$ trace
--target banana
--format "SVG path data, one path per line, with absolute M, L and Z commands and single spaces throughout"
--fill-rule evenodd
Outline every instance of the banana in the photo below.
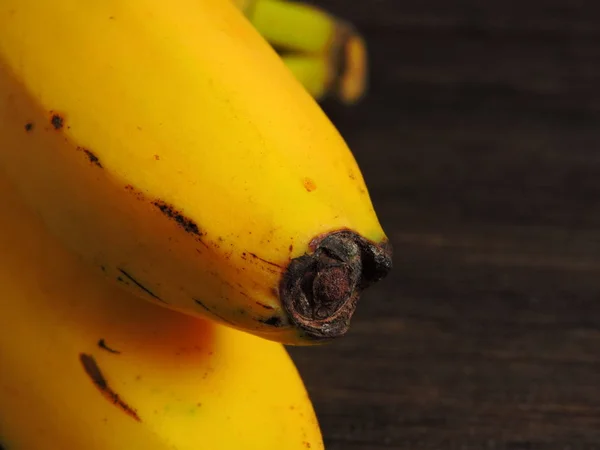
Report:
M 258 0 L 228 0 L 226 1 L 231 1 L 237 8 L 245 14 L 248 14 L 251 10 L 254 5 L 257 1 Z
M 328 341 L 346 333 L 360 293 L 391 270 L 391 247 L 374 210 L 359 167 L 341 135 L 268 44 L 232 4 L 221 0 L 178 0 L 166 3 L 149 0 L 62 1 L 2 0 L 0 8 L 0 168 L 55 236 L 110 280 L 141 298 L 186 314 L 202 317 L 281 343 L 302 345 Z
M 346 105 L 353 105 L 359 102 L 365 95 L 367 82 L 366 50 L 361 37 L 357 35 L 348 37 L 343 49 L 345 53 L 341 57 L 333 58 L 328 54 L 285 53 L 281 55 L 283 61 L 294 76 L 317 101 L 322 101 L 331 96 Z
M 342 69 L 338 70 L 339 74 L 335 91 L 338 99 L 343 103 L 347 105 L 352 105 L 358 103 L 365 96 L 368 86 L 368 54 L 365 42 L 362 36 L 356 33 L 351 33 L 348 37 L 343 48 L 343 55 L 341 59 Z
M 324 53 L 339 45 L 344 39 L 350 25 L 343 21 L 338 19 L 319 7 L 301 2 L 280 0 L 256 0 L 252 6 L 246 9 L 246 13 L 253 25 L 266 40 L 278 50 L 287 52 L 316 53 Z
M 234 4 L 248 17 L 253 25 L 259 32 L 282 56 L 287 66 L 314 98 L 321 101 L 331 94 L 343 104 L 350 105 L 355 104 L 364 97 L 368 82 L 368 56 L 364 39 L 351 24 L 316 6 L 299 2 L 280 0 L 235 0 Z
M 283 61 L 293 74 L 297 80 L 301 82 L 310 95 L 317 100 L 322 100 L 330 91 L 335 81 L 335 72 L 327 56 L 325 55 L 317 55 L 293 54 L 286 54 L 281 56 Z
M 320 429 L 309 398 L 297 371 L 282 345 L 200 319 L 180 314 L 140 300 L 111 285 L 57 241 L 4 180 L 0 181 L 0 311 L 0 448 L 7 450 L 191 450 L 204 449 L 292 450 L 323 449 Z

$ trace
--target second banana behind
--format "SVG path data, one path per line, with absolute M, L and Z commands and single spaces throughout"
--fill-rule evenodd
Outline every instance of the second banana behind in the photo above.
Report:
M 368 72 L 368 58 L 364 39 L 351 23 L 337 17 L 314 5 L 293 0 L 233 0 L 234 4 L 246 15 L 256 29 L 278 52 L 286 65 L 313 97 L 319 101 L 332 97 L 346 105 L 352 105 L 361 100 L 367 88 Z

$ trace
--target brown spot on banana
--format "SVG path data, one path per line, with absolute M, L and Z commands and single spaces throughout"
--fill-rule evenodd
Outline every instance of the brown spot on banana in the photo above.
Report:
M 50 111 L 51 116 L 50 119 L 50 123 L 55 130 L 61 130 L 64 126 L 64 116 L 60 114 L 53 111 Z
M 392 246 L 387 240 L 378 244 L 371 242 L 349 229 L 325 234 L 311 242 L 312 254 L 306 254 L 292 260 L 280 283 L 280 294 L 283 305 L 293 324 L 304 332 L 306 336 L 315 340 L 328 340 L 344 335 L 349 328 L 350 320 L 354 312 L 361 292 L 370 285 L 385 277 L 392 268 Z
M 156 207 L 165 215 L 169 218 L 173 220 L 182 228 L 187 232 L 198 236 L 202 236 L 203 234 L 198 226 L 194 221 L 189 218 L 185 216 L 179 211 L 171 205 L 161 200 L 156 200 L 151 203 Z
M 59 131 L 63 129 L 65 125 L 65 119 L 64 115 L 54 111 L 50 111 L 51 116 L 50 119 L 50 123 L 52 127 L 55 130 Z M 100 168 L 104 168 L 100 162 L 98 157 L 90 150 L 83 147 L 79 146 L 75 149 L 84 153 L 92 164 Z M 34 123 L 30 122 L 25 125 L 25 130 L 28 132 L 33 129 L 33 124 Z
M 104 339 L 100 339 L 97 344 L 100 348 L 109 352 L 109 353 L 116 354 L 121 354 L 121 352 L 110 347 L 106 345 L 105 341 Z
M 103 168 L 102 164 L 100 163 L 99 159 L 93 152 L 86 148 L 82 147 L 77 147 L 77 151 L 82 151 L 87 157 L 92 164 L 100 168 Z
M 135 196 L 137 200 L 142 201 L 146 200 L 144 194 L 131 185 L 129 184 L 125 186 L 125 188 L 126 190 L 131 193 Z
M 312 192 L 317 189 L 316 183 L 311 179 L 309 178 L 304 178 L 303 183 L 304 186 L 307 192 Z
M 26 132 L 31 132 L 34 128 L 34 124 L 33 122 L 29 122 L 25 124 L 24 128 Z M 1 450 L 1 446 L 0 449 Z
M 157 208 L 168 218 L 176 222 L 182 229 L 191 234 L 196 235 L 196 241 L 203 245 L 207 250 L 211 250 L 211 247 L 201 239 L 204 234 L 200 229 L 200 227 L 191 219 L 184 215 L 174 207 L 161 200 L 149 200 L 152 205 Z M 147 201 L 146 195 L 132 185 L 129 184 L 125 186 L 125 190 L 134 195 L 137 200 L 142 201 Z M 214 247 L 219 248 L 219 245 L 211 242 Z M 202 254 L 199 248 L 195 250 L 200 254 Z
M 83 353 L 82 352 L 79 356 L 80 361 L 86 373 L 91 379 L 94 384 L 105 397 L 108 400 L 136 421 L 141 422 L 141 420 L 135 409 L 130 406 L 120 398 L 120 396 L 112 390 L 97 364 L 93 356 Z

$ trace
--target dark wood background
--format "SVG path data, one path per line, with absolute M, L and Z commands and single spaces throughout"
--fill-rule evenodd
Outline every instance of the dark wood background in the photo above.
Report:
M 322 348 L 290 348 L 314 401 L 328 450 L 427 449 L 600 449 L 600 2 L 596 0 L 323 0 L 315 2 L 354 22 L 365 34 L 371 50 L 372 76 L 370 97 L 354 110 L 327 109 L 359 160 L 382 222 L 395 247 L 395 268 L 390 277 L 363 296 L 348 336 Z

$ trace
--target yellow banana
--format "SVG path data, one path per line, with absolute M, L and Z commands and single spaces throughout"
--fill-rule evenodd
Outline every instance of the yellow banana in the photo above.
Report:
M 301 379 L 282 345 L 200 319 L 173 312 L 136 298 L 110 284 L 61 245 L 11 191 L 5 180 L 0 180 L 0 317 L 0 448 L 8 450 L 232 450 L 293 450 L 322 449 L 323 445 L 317 420 Z
M 331 93 L 341 102 L 349 105 L 357 103 L 364 95 L 367 87 L 368 71 L 368 60 L 366 46 L 363 38 L 351 24 L 330 14 L 324 10 L 316 6 L 299 2 L 280 0 L 234 0 L 234 4 L 247 15 L 253 25 L 272 46 L 279 51 L 288 67 L 297 78 L 318 101 L 322 100 Z
M 391 267 L 391 248 L 375 214 L 360 171 L 347 145 L 320 108 L 285 67 L 275 52 L 233 5 L 221 0 L 178 0 L 170 3 L 147 0 L 64 1 L 2 0 L 0 10 L 0 166 L 28 204 L 62 242 L 124 288 L 148 300 L 187 314 L 209 318 L 262 337 L 287 344 L 308 344 L 344 335 L 361 291 L 387 274 Z

